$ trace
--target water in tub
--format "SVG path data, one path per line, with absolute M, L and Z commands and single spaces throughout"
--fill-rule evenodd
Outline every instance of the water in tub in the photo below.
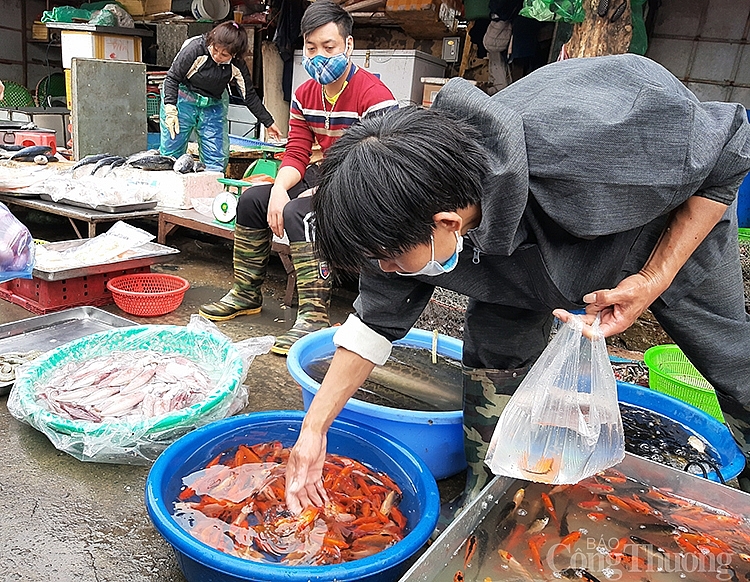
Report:
M 394 346 L 390 357 L 384 366 L 376 366 L 369 378 L 353 397 L 368 403 L 406 410 L 431 411 L 453 411 L 462 409 L 462 371 L 460 362 L 437 354 L 434 362 L 432 351 L 425 349 L 402 346 Z M 305 372 L 315 381 L 321 382 L 329 367 L 332 356 L 311 361 L 305 368 Z
M 614 580 L 641 582 L 725 581 L 750 579 L 750 523 L 740 510 L 735 514 L 705 506 L 673 492 L 648 486 L 611 469 L 572 485 L 552 485 L 519 481 L 514 482 L 455 553 L 431 582 L 470 581 L 492 582 L 517 580 L 528 581 L 581 580 L 592 582 Z

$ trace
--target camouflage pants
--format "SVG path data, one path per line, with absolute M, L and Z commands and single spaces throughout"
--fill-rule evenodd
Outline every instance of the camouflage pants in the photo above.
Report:
M 464 367 L 463 372 L 464 407 L 463 412 L 464 447 L 467 463 L 467 479 L 464 494 L 463 503 L 467 503 L 476 496 L 492 477 L 492 474 L 484 462 L 487 450 L 499 417 L 528 370 L 528 367 L 511 370 L 480 369 Z

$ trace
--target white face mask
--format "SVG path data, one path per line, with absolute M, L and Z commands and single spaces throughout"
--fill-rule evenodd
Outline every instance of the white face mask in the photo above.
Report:
M 463 248 L 463 237 L 459 235 L 458 231 L 454 232 L 457 240 L 455 252 L 446 262 L 442 264 L 435 260 L 435 249 L 433 236 L 431 236 L 431 258 L 422 269 L 416 272 L 408 273 L 396 272 L 402 276 L 418 276 L 422 275 L 429 276 L 438 276 L 452 271 L 458 265 L 459 254 Z

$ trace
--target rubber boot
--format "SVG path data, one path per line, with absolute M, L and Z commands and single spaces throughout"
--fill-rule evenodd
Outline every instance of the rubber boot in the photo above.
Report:
M 290 245 L 292 260 L 295 266 L 298 297 L 298 311 L 296 320 L 292 328 L 277 338 L 275 343 L 271 350 L 275 354 L 286 355 L 291 347 L 296 341 L 310 333 L 329 326 L 328 310 L 330 303 L 332 288 L 332 280 L 325 264 L 320 262 L 314 255 L 312 243 L 304 242 L 292 242 Z
M 199 314 L 213 321 L 221 321 L 228 320 L 240 315 L 250 315 L 260 313 L 262 306 L 261 286 L 265 278 L 271 246 L 271 229 L 251 229 L 238 224 L 235 227 L 233 255 L 234 281 L 232 289 L 218 301 L 210 304 L 202 305 L 199 309 Z
M 493 476 L 484 461 L 491 439 L 500 416 L 506 405 L 528 371 L 528 367 L 506 370 L 471 368 L 463 367 L 463 413 L 464 447 L 467 464 L 465 489 L 459 497 L 442 505 L 437 527 L 432 537 L 436 538 L 453 520 L 457 514 L 477 496 Z

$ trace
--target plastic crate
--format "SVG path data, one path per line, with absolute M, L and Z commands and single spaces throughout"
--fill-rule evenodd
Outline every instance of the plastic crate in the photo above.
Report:
M 109 280 L 122 275 L 137 273 L 150 273 L 150 266 L 122 269 L 111 272 L 77 277 L 63 280 L 49 281 L 37 278 L 27 279 L 16 279 L 0 284 L 0 298 L 20 306 L 36 314 L 40 315 L 80 306 L 93 306 L 97 307 L 113 303 L 112 293 L 106 288 Z
M 714 390 L 710 384 L 692 364 L 678 346 L 671 344 L 650 347 L 644 354 L 644 361 L 649 370 L 649 384 L 650 388 L 678 399 L 704 411 L 724 423 L 724 417 Z
M 146 103 L 147 117 L 159 117 L 160 113 L 161 96 L 157 93 L 149 92 L 146 96 Z

